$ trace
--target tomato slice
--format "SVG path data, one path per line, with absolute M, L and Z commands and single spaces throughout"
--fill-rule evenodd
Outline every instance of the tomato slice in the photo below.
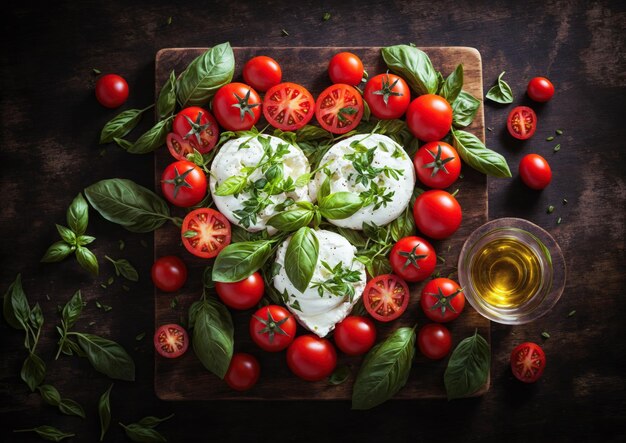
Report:
M 384 322 L 388 322 L 396 319 L 404 313 L 408 305 L 410 295 L 408 287 L 405 281 L 398 277 L 392 274 L 383 274 L 369 281 L 364 291 L 363 296 L 364 304 L 366 309 L 371 316 L 377 320 Z
M 317 120 L 324 129 L 335 134 L 344 134 L 355 128 L 360 123 L 363 113 L 363 101 L 359 92 L 352 86 L 345 84 L 334 84 L 323 91 L 317 99 L 315 112 Z
M 537 118 L 535 113 L 531 108 L 524 106 L 517 106 L 509 114 L 507 120 L 507 127 L 510 134 L 517 139 L 524 140 L 530 138 L 535 133 L 537 125 Z
M 162 326 L 161 326 L 156 330 L 153 341 L 156 351 L 162 356 L 166 358 L 176 358 L 182 355 L 187 351 L 189 344 L 189 339 L 187 331 L 179 325 L 175 324 L 167 324 Z
M 307 89 L 300 85 L 287 82 L 281 83 L 269 89 L 266 94 L 263 101 L 263 113 L 266 120 L 273 126 L 284 131 L 291 131 L 299 129 L 305 125 L 312 119 L 315 108 L 315 102 L 312 95 Z
M 546 363 L 546 357 L 541 347 L 534 343 L 528 341 L 517 346 L 512 352 L 510 359 L 511 369 L 516 378 L 525 383 L 533 383 L 540 378 L 544 370 Z
M 200 208 L 191 212 L 184 218 L 182 226 L 181 235 L 183 244 L 188 251 L 194 255 L 203 258 L 211 258 L 217 256 L 221 250 L 231 243 L 231 227 L 229 222 L 222 214 L 215 210 L 208 208 Z
M 170 153 L 175 159 L 180 160 L 187 160 L 187 154 L 193 153 L 193 149 L 197 149 L 197 145 L 190 139 L 185 139 L 177 134 L 175 133 L 168 133 L 166 143 Z

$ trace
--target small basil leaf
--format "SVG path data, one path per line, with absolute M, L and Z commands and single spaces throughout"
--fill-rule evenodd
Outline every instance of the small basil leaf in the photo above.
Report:
M 78 262 L 83 268 L 87 270 L 94 275 L 98 276 L 99 272 L 99 265 L 96 256 L 88 249 L 84 247 L 80 246 L 76 248 L 76 255 Z
M 283 140 L 293 145 L 297 145 L 296 137 L 296 133 L 288 131 L 283 131 L 279 129 L 275 129 L 272 135 Z
M 297 188 L 305 186 L 310 182 L 312 178 L 312 174 L 310 173 L 304 173 L 296 179 L 295 186 Z
M 296 131 L 296 141 L 299 142 L 311 141 L 323 139 L 332 139 L 333 137 L 331 133 L 317 126 L 310 125 L 306 125 L 300 129 Z
M 62 398 L 58 406 L 59 410 L 65 415 L 76 416 L 80 417 L 84 419 L 86 417 L 84 410 L 80 404 L 75 401 L 70 399 Z
M 166 119 L 158 122 L 149 130 L 142 135 L 134 142 L 132 146 L 127 149 L 127 152 L 134 154 L 143 154 L 151 152 L 165 143 L 167 135 L 171 130 L 172 124 L 172 116 Z
M 332 385 L 339 385 L 347 381 L 351 373 L 349 367 L 345 365 L 338 366 L 329 378 L 329 383 Z
M 86 235 L 80 235 L 77 239 L 77 244 L 81 246 L 89 244 L 96 240 L 96 238 L 92 236 Z
M 219 377 L 223 379 L 229 367 L 233 352 L 234 342 L 234 329 L 230 313 L 224 305 L 212 297 L 195 303 L 190 310 L 190 317 L 193 310 L 193 334 L 192 343 L 194 351 L 204 367 Z
M 27 298 L 22 287 L 21 274 L 17 274 L 15 281 L 10 285 L 5 294 L 3 302 L 3 315 L 7 323 L 12 327 L 16 329 L 26 329 L 30 316 L 30 310 Z
M 377 121 L 375 126 L 373 127 L 372 132 L 380 134 L 389 136 L 396 135 L 403 131 L 407 126 L 405 122 L 401 120 L 397 119 L 392 119 L 388 120 L 381 120 Z
M 127 140 L 121 138 L 115 137 L 114 137 L 113 141 L 120 147 L 125 150 L 132 148 L 133 144 L 133 143 Z
M 138 423 L 139 425 L 150 428 L 153 428 L 162 423 L 174 417 L 174 414 L 170 414 L 170 415 L 163 418 L 159 418 L 154 416 L 147 416 L 141 419 Z
M 78 236 L 83 235 L 86 231 L 88 223 L 88 206 L 86 201 L 80 192 L 74 199 L 67 211 L 66 217 L 68 225 L 73 232 Z
M 30 353 L 23 364 L 20 374 L 21 379 L 26 383 L 32 392 L 34 392 L 37 386 L 41 384 L 45 378 L 46 366 L 43 360 L 34 353 Z
M 53 406 L 57 406 L 60 404 L 61 400 L 60 394 L 56 388 L 52 385 L 44 384 L 46 385 L 41 385 L 36 388 L 40 393 L 44 401 L 48 404 Z
M 436 93 L 438 88 L 438 79 L 437 74 L 428 56 L 422 51 L 410 45 L 397 45 L 384 48 L 381 50 L 384 61 L 389 69 L 404 78 L 412 89 L 419 95 Z
M 504 70 L 498 77 L 497 84 L 492 87 L 486 94 L 486 98 L 498 103 L 504 104 L 508 104 L 513 102 L 513 95 L 512 91 L 510 87 L 503 79 L 505 72 Z
M 176 103 L 176 96 L 175 85 L 176 79 L 175 72 L 171 71 L 168 79 L 160 91 L 156 106 L 158 119 L 163 120 L 172 115 L 175 109 Z
M 319 189 L 317 197 L 317 200 L 320 201 L 326 198 L 330 193 L 330 178 L 326 177 L 322 183 Z
M 503 178 L 506 177 L 511 177 L 511 173 L 505 158 L 500 154 L 487 148 L 475 135 L 465 131 L 452 129 L 452 133 L 454 146 L 464 162 L 473 168 L 487 175 Z
M 98 409 L 100 422 L 101 432 L 100 437 L 100 441 L 103 441 L 106 433 L 109 428 L 111 419 L 110 395 L 113 385 L 112 383 L 107 390 L 100 396 L 98 404 Z
M 453 117 L 453 125 L 458 128 L 469 126 L 472 122 L 480 105 L 481 102 L 466 91 L 462 90 L 455 101 L 452 103 Z
M 117 276 L 121 276 L 127 279 L 127 280 L 136 282 L 139 278 L 137 270 L 134 267 L 129 261 L 125 259 L 121 259 L 115 260 L 107 256 L 104 257 L 111 262 L 114 266 L 115 270 Z
M 75 434 L 71 433 L 67 433 L 56 428 L 51 426 L 43 425 L 35 428 L 29 429 L 14 430 L 13 433 L 34 432 L 43 439 L 48 441 L 59 442 L 67 438 L 75 437 Z
M 62 310 L 62 318 L 65 326 L 68 330 L 72 328 L 81 314 L 84 304 L 82 297 L 81 291 L 77 290 L 69 301 L 65 305 Z
M 213 266 L 212 277 L 213 281 L 218 282 L 238 282 L 248 277 L 262 267 L 265 262 L 271 255 L 273 242 L 270 240 L 260 240 L 256 241 L 247 241 L 231 244 L 224 248 L 217 257 Z
M 292 232 L 310 224 L 313 218 L 314 212 L 309 209 L 304 209 L 299 208 L 283 212 L 282 212 L 271 217 L 267 222 L 267 224 L 283 232 Z
M 319 209 L 322 216 L 332 220 L 344 219 L 351 216 L 358 211 L 362 207 L 363 203 L 360 197 L 354 193 L 341 191 L 331 194 L 324 198 L 319 203 Z
M 34 328 L 38 330 L 43 326 L 44 320 L 42 310 L 38 302 L 37 302 L 30 312 L 30 322 L 33 327 Z
M 443 97 L 452 105 L 461 92 L 464 80 L 463 65 L 459 64 L 455 70 L 448 76 L 442 86 L 440 94 Z
M 134 442 L 147 443 L 163 443 L 167 442 L 166 438 L 161 434 L 157 431 L 151 428 L 145 427 L 136 423 L 128 425 L 119 424 L 123 427 L 128 438 Z
M 218 185 L 215 191 L 215 195 L 220 196 L 224 196 L 233 195 L 241 193 L 246 186 L 247 182 L 247 177 L 242 175 L 236 175 L 228 178 Z
M 57 230 L 63 241 L 70 245 L 74 245 L 76 242 L 77 238 L 75 233 L 70 229 L 64 226 L 57 224 L 56 225 Z
M 455 349 L 450 357 L 444 376 L 444 381 L 448 398 L 449 400 L 468 396 L 480 389 L 486 382 L 490 367 L 490 354 L 489 345 L 481 335 L 476 331 L 474 335 L 463 340 L 459 344 Z
M 113 142 L 115 138 L 122 138 L 135 128 L 141 119 L 142 115 L 145 110 L 135 109 L 129 109 L 117 115 L 113 119 L 106 123 L 101 132 L 99 143 L 102 144 Z
M 369 274 L 373 277 L 379 276 L 380 275 L 392 273 L 392 269 L 389 261 L 387 257 L 379 255 L 377 255 L 366 265 L 366 269 Z
M 362 118 L 363 121 L 368 122 L 370 121 L 371 115 L 371 110 L 367 102 L 368 101 L 363 100 L 363 104 L 364 108 Z
M 285 258 L 285 271 L 289 279 L 296 289 L 303 293 L 306 290 L 311 280 L 317 265 L 319 250 L 319 242 L 313 230 L 307 227 L 302 227 L 292 236 L 287 247 Z
M 62 261 L 64 259 L 73 252 L 72 247 L 64 241 L 59 241 L 52 244 L 48 249 L 42 258 L 40 262 L 46 263 L 50 263 Z
M 92 334 L 82 333 L 76 333 L 79 346 L 85 353 L 88 360 L 95 369 L 111 378 L 130 381 L 134 381 L 135 377 L 135 365 L 133 360 L 123 348 L 115 342 Z

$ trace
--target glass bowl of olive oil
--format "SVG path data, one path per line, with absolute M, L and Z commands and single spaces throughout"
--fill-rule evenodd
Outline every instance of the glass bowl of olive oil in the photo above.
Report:
M 549 233 L 538 226 L 526 220 L 517 218 L 502 218 L 486 223 L 473 232 L 466 241 L 460 253 L 458 268 L 459 280 L 468 301 L 480 314 L 495 322 L 506 324 L 521 324 L 531 322 L 548 312 L 561 297 L 565 283 L 565 262 L 559 246 Z

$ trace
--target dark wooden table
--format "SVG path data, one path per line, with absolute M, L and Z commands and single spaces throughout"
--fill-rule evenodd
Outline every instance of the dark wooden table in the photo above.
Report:
M 626 131 L 622 116 L 626 107 L 625 44 L 626 9 L 623 2 L 475 2 L 463 8 L 453 1 L 414 3 L 409 1 L 363 2 L 248 2 L 177 2 L 176 7 L 156 2 L 63 2 L 40 9 L 28 1 L 4 10 L 2 32 L 0 187 L 4 200 L 0 214 L 0 247 L 2 292 L 20 271 L 30 301 L 42 304 L 46 321 L 38 353 L 48 362 L 47 382 L 56 386 L 63 396 L 78 400 L 87 410 L 87 420 L 61 415 L 18 379 L 25 353 L 20 333 L 1 323 L 3 357 L 0 374 L 1 437 L 3 441 L 37 441 L 33 436 L 11 434 L 11 430 L 48 424 L 78 433 L 74 441 L 96 442 L 99 431 L 96 400 L 111 382 L 82 359 L 67 357 L 54 361 L 58 304 L 63 304 L 79 287 L 89 302 L 79 326 L 121 342 L 137 363 L 137 382 L 116 382 L 111 396 L 113 421 L 106 441 L 125 441 L 117 422 L 131 423 L 148 414 L 177 416 L 159 428 L 173 441 L 278 440 L 299 441 L 360 440 L 411 441 L 430 440 L 501 441 L 622 441 L 626 436 L 626 346 L 625 297 Z M 557 86 L 556 98 L 544 106 L 534 105 L 541 120 L 537 135 L 530 142 L 516 143 L 506 134 L 505 121 L 510 106 L 486 104 L 487 145 L 505 155 L 515 173 L 521 156 L 532 151 L 547 156 L 554 173 L 553 183 L 541 193 L 529 191 L 517 180 L 489 180 L 489 218 L 516 216 L 529 219 L 553 233 L 565 253 L 569 276 L 563 299 L 546 317 L 526 326 L 492 325 L 492 388 L 484 397 L 459 401 L 393 401 L 368 412 L 351 412 L 347 402 L 212 402 L 170 403 L 159 401 L 153 393 L 153 300 L 149 271 L 152 261 L 152 236 L 132 234 L 92 213 L 89 232 L 98 238 L 93 245 L 104 273 L 93 280 L 72 259 L 56 264 L 39 264 L 39 259 L 57 236 L 54 223 L 64 223 L 65 209 L 79 190 L 101 178 L 126 177 L 150 187 L 153 182 L 153 156 L 133 156 L 112 145 L 103 149 L 97 144 L 100 127 L 117 112 L 100 107 L 93 97 L 94 68 L 123 75 L 130 83 L 131 95 L 126 107 L 143 107 L 153 101 L 154 54 L 162 47 L 208 46 L 228 40 L 234 46 L 364 46 L 413 42 L 421 46 L 474 46 L 482 53 L 485 91 L 503 69 L 519 103 L 526 103 L 525 84 L 534 75 L 547 75 Z M 529 340 L 543 343 L 549 364 L 541 381 L 526 387 L 513 379 L 508 366 L 509 353 L 516 344 Z M 125 293 L 119 281 L 106 290 L 99 286 L 113 271 L 103 259 L 105 254 L 128 258 L 140 271 L 140 282 Z M 544 139 L 559 127 L 565 133 L 552 143 Z M 96 308 L 95 299 L 114 307 L 107 314 Z M 118 250 L 118 239 L 126 242 L 124 252 Z M 542 341 L 541 331 L 548 331 L 552 338 Z M 558 154 L 551 151 L 557 141 L 562 145 Z M 140 332 L 148 333 L 141 342 L 134 339 Z M 323 13 L 331 12 L 331 20 L 322 21 Z

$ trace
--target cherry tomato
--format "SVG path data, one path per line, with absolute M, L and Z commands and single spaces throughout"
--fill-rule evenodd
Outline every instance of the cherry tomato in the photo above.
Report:
M 441 140 L 450 130 L 452 123 L 452 109 L 449 103 L 443 97 L 433 94 L 425 94 L 417 98 L 410 103 L 406 113 L 406 121 L 410 131 L 415 137 L 422 141 L 429 142 Z
M 517 106 L 509 114 L 507 120 L 507 127 L 510 134 L 515 138 L 522 140 L 528 139 L 535 133 L 537 125 L 537 118 L 535 113 L 531 108 L 524 106 Z
M 163 256 L 156 260 L 151 269 L 151 274 L 154 285 L 159 289 L 165 292 L 173 292 L 178 290 L 185 284 L 187 277 L 187 268 L 184 262 L 179 258 L 175 256 Z
M 324 90 L 317 99 L 315 112 L 317 120 L 324 129 L 335 134 L 343 134 L 355 128 L 361 120 L 364 108 L 360 93 L 353 87 L 346 84 L 335 84 Z
M 265 56 L 257 56 L 252 58 L 244 65 L 243 72 L 244 81 L 257 91 L 264 92 L 281 82 L 282 78 L 282 70 L 277 61 L 272 58 Z
M 555 89 L 553 85 L 547 78 L 543 77 L 536 77 L 531 79 L 527 87 L 527 93 L 529 97 L 533 100 L 537 102 L 546 102 L 550 100 L 553 96 L 555 92 Z
M 180 207 L 188 207 L 193 206 L 203 200 L 207 192 L 207 183 L 206 176 L 202 170 L 192 162 L 186 161 L 177 161 L 167 166 L 162 175 L 161 180 L 161 189 L 163 194 L 168 201 L 173 204 Z
M 376 339 L 376 329 L 373 321 L 367 317 L 349 316 L 336 325 L 333 337 L 336 345 L 343 352 L 348 355 L 360 355 L 369 351 L 374 344 Z
M 426 316 L 431 320 L 436 322 L 445 323 L 453 320 L 457 318 L 463 310 L 465 305 L 465 297 L 459 285 L 451 279 L 445 278 L 435 278 L 427 283 L 422 290 L 420 302 L 421 307 Z
M 452 344 L 451 335 L 448 329 L 443 325 L 436 323 L 430 323 L 421 328 L 417 338 L 418 346 L 423 355 L 430 359 L 437 360 L 444 358 L 450 352 Z
M 212 109 L 215 116 L 220 125 L 225 129 L 229 131 L 241 131 L 251 129 L 258 121 L 261 115 L 261 99 L 257 92 L 249 86 L 242 83 L 233 82 L 226 85 L 220 88 L 215 95 L 212 102 Z
M 287 364 L 291 371 L 297 376 L 308 381 L 318 381 L 330 376 L 336 367 L 337 357 L 336 352 L 331 342 L 326 339 L 318 337 L 312 334 L 308 334 L 297 337 L 291 344 L 287 350 Z
M 390 262 L 394 273 L 402 278 L 406 281 L 413 282 L 423 281 L 433 273 L 436 265 L 436 253 L 432 245 L 424 239 L 416 236 L 409 236 L 400 239 L 393 247 L 390 254 Z
M 96 98 L 101 105 L 107 108 L 116 108 L 122 105 L 127 99 L 129 95 L 129 88 L 125 79 L 119 75 L 113 74 L 107 74 L 102 76 L 96 81 L 95 90 Z
M 332 82 L 336 84 L 341 83 L 353 86 L 358 85 L 363 80 L 364 70 L 363 64 L 359 57 L 352 53 L 348 52 L 342 52 L 333 56 L 329 62 L 328 73 Z
M 551 181 L 552 175 L 551 169 L 547 161 L 541 156 L 537 154 L 529 154 L 522 158 L 519 167 L 519 173 L 522 180 L 526 185 L 532 189 L 537 190 L 543 189 L 549 185 Z
M 526 342 L 517 346 L 511 353 L 510 362 L 512 371 L 515 377 L 519 380 L 526 383 L 534 383 L 541 377 L 546 365 L 546 357 L 544 352 L 540 346 L 531 342 Z
M 375 319 L 384 322 L 392 321 L 398 318 L 406 311 L 410 297 L 410 293 L 407 284 L 400 278 L 392 274 L 383 274 L 374 278 L 368 282 L 363 293 L 363 299 L 364 305 L 368 313 Z
M 180 160 L 188 160 L 186 155 L 193 153 L 194 149 L 197 149 L 197 147 L 191 139 L 187 139 L 187 140 L 175 133 L 168 133 L 166 140 L 167 147 L 170 153 L 175 159 Z
M 441 189 L 447 188 L 457 180 L 460 174 L 461 168 L 461 161 L 456 150 L 450 144 L 439 141 L 428 143 L 419 148 L 414 158 L 414 164 L 417 176 L 422 183 L 427 186 L 432 188 Z
M 253 387 L 258 381 L 260 374 L 260 366 L 258 360 L 252 355 L 245 353 L 235 353 L 232 357 L 229 368 L 226 373 L 224 379 L 230 388 L 239 391 L 246 391 Z
M 219 138 L 219 129 L 215 118 L 206 110 L 200 107 L 188 107 L 179 111 L 174 120 L 173 125 L 173 132 L 182 138 L 203 154 L 208 152 L 215 147 Z
M 215 282 L 215 288 L 218 295 L 224 304 L 234 309 L 243 310 L 251 308 L 257 304 L 264 295 L 264 282 L 262 277 L 259 272 L 254 272 L 252 275 L 240 281 L 231 283 L 219 282 Z
M 415 222 L 418 229 L 425 235 L 434 239 L 443 239 L 449 237 L 459 228 L 462 218 L 462 213 L 461 208 L 458 202 L 450 193 L 440 190 L 429 190 L 418 196 L 414 204 L 413 210 Z
M 364 97 L 371 110 L 372 115 L 380 119 L 396 119 L 402 117 L 408 108 L 410 101 L 410 90 L 406 82 L 399 76 L 387 73 L 377 75 L 368 80 L 364 90 Z
M 249 329 L 252 340 L 262 349 L 269 352 L 277 352 L 286 349 L 294 340 L 296 333 L 296 322 L 293 316 L 283 307 L 276 305 L 268 305 L 257 310 L 250 319 Z
M 218 255 L 220 251 L 230 244 L 231 238 L 231 226 L 227 219 L 218 211 L 208 208 L 199 208 L 187 214 L 183 221 L 181 232 L 182 243 L 189 252 L 198 257 L 205 258 L 212 258 Z
M 154 334 L 153 343 L 158 354 L 167 358 L 176 358 L 182 355 L 187 351 L 189 344 L 189 338 L 186 330 L 178 324 L 166 324 L 158 328 Z
M 280 83 L 267 91 L 263 101 L 263 114 L 268 123 L 275 127 L 284 131 L 293 131 L 301 128 L 307 124 L 313 117 L 315 110 L 315 102 L 312 95 L 303 86 L 293 83 Z

